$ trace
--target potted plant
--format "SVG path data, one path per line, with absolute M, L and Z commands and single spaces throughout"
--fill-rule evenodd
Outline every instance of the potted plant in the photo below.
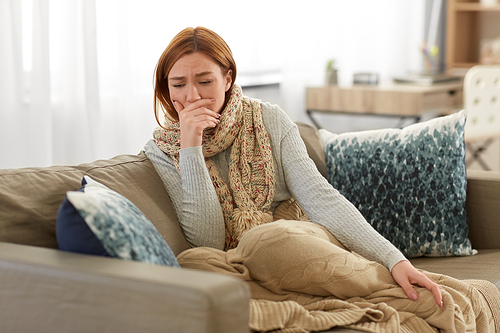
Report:
M 338 71 L 336 67 L 336 60 L 334 59 L 330 59 L 327 63 L 325 77 L 325 85 L 336 85 L 338 81 L 337 77 L 337 73 Z

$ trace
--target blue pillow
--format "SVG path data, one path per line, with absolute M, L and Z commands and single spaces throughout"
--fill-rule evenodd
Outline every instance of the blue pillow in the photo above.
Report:
M 78 191 L 68 192 L 58 211 L 56 223 L 56 234 L 58 245 L 61 250 L 120 258 L 176 267 L 180 267 L 173 252 L 154 226 L 136 206 L 126 198 L 86 176 L 82 181 L 82 188 Z
M 468 226 L 465 208 L 466 194 L 466 178 L 464 132 L 466 113 L 462 111 L 454 114 L 411 125 L 401 129 L 388 129 L 338 134 L 334 134 L 324 130 L 319 130 L 324 149 L 327 168 L 327 180 L 341 193 L 356 206 L 371 225 L 408 257 L 468 255 L 476 253 L 472 248 L 468 235 Z

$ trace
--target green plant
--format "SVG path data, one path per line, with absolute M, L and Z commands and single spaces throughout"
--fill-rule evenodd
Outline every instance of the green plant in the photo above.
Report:
M 335 59 L 332 59 L 328 60 L 326 69 L 327 71 L 330 70 L 334 70 L 338 69 L 336 67 L 336 61 Z

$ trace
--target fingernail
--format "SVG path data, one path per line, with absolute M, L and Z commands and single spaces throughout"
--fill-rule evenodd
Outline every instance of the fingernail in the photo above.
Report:
M 441 301 L 440 307 L 442 308 L 444 305 L 443 301 Z
M 211 99 L 211 102 L 215 102 L 216 100 L 215 99 Z
M 411 295 L 410 293 L 410 298 L 413 300 L 417 300 L 418 297 L 416 293 L 412 293 Z

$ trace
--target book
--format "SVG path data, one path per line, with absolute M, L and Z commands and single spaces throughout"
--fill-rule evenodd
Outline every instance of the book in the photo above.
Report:
M 443 74 L 410 74 L 410 75 L 398 77 L 393 77 L 393 81 L 397 83 L 410 84 L 429 86 L 435 84 L 444 83 L 448 83 L 457 82 L 462 80 L 462 76 L 458 76 Z

